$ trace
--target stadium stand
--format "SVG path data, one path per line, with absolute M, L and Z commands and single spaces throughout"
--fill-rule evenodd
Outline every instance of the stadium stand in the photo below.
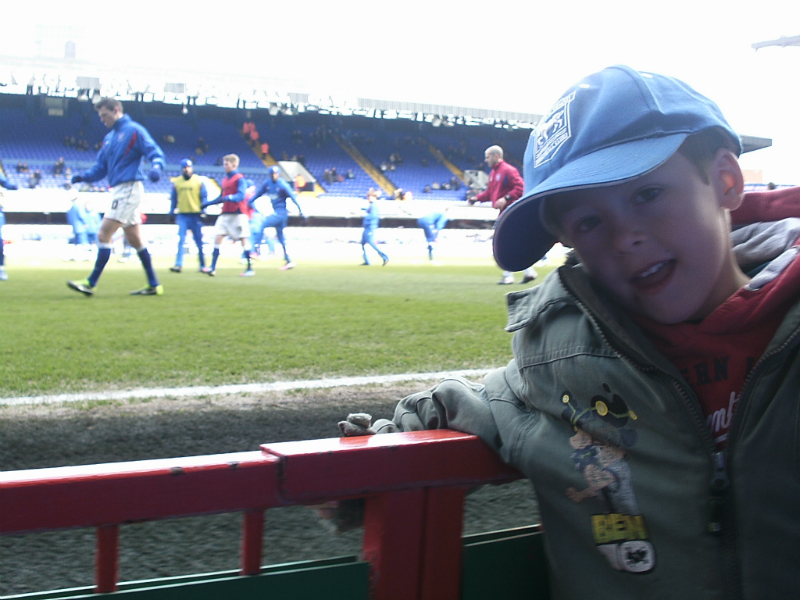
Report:
M 258 186 L 266 177 L 266 165 L 274 161 L 300 161 L 317 181 L 317 191 L 321 197 L 363 198 L 369 189 L 382 187 L 369 172 L 383 173 L 390 183 L 382 189 L 387 198 L 396 187 L 413 193 L 414 199 L 464 201 L 467 188 L 460 176 L 467 169 L 484 168 L 483 152 L 486 147 L 497 142 L 506 149 L 507 159 L 513 164 L 520 165 L 528 133 L 524 130 L 509 130 L 487 126 L 436 127 L 406 119 L 387 120 L 355 116 L 335 116 L 312 112 L 290 115 L 271 115 L 265 110 L 249 111 L 208 106 L 190 108 L 184 113 L 180 106 L 157 103 L 127 102 L 125 111 L 146 127 L 165 152 L 167 161 L 166 176 L 158 183 L 144 182 L 147 193 L 166 194 L 170 191 L 169 177 L 180 174 L 179 161 L 190 156 L 195 162 L 196 173 L 217 179 L 222 178 L 221 156 L 234 152 L 241 157 L 240 170 Z M 29 186 L 31 172 L 42 172 L 37 188 L 68 188 L 69 175 L 92 164 L 106 130 L 97 118 L 90 103 L 71 99 L 63 116 L 51 116 L 29 96 L 1 95 L 0 100 L 0 160 L 10 180 L 24 188 Z M 262 160 L 259 145 L 250 143 L 242 134 L 242 123 L 251 120 L 270 149 L 268 160 Z M 54 174 L 55 163 L 61 156 L 64 160 L 64 172 Z M 104 179 L 88 187 L 96 191 L 105 189 L 108 183 Z M 28 172 L 16 172 L 17 163 L 27 164 Z M 333 179 L 324 175 L 333 169 L 337 172 Z M 434 189 L 448 187 L 451 182 L 459 189 Z M 346 146 L 354 147 L 358 152 L 348 152 Z M 392 164 L 391 155 L 402 158 Z

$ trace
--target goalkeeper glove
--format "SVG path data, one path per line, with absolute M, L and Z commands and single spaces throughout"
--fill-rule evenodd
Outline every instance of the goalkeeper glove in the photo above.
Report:
M 150 181 L 154 183 L 159 181 L 161 177 L 161 167 L 155 164 L 151 169 L 148 174 Z

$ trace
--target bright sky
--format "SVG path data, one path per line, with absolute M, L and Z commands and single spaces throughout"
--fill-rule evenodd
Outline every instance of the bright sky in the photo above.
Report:
M 403 0 L 391 3 L 368 0 L 307 0 L 293 4 L 250 2 L 214 5 L 214 10 L 197 9 L 200 4 L 139 1 L 133 13 L 128 3 L 75 0 L 44 11 L 33 11 L 22 2 L 3 9 L 5 25 L 0 40 L 0 55 L 36 56 L 37 26 L 76 26 L 78 59 L 128 65 L 265 75 L 304 81 L 353 96 L 438 103 L 544 114 L 566 88 L 584 76 L 611 64 L 625 63 L 637 69 L 677 76 L 716 101 L 739 134 L 772 138 L 775 146 L 742 157 L 743 168 L 763 169 L 765 181 L 800 184 L 800 121 L 797 104 L 800 88 L 800 47 L 751 49 L 751 43 L 800 34 L 800 3 L 783 0 L 673 0 L 656 4 L 635 0 L 579 0 L 545 3 Z

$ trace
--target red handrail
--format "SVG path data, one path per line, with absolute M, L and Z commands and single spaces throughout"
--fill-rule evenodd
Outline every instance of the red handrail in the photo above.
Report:
M 475 484 L 508 482 L 521 476 L 475 436 L 444 430 L 409 433 L 264 444 L 261 451 L 83 466 L 0 472 L 0 534 L 82 527 L 97 527 L 96 592 L 112 592 L 117 585 L 118 528 L 119 524 L 223 512 L 244 512 L 241 564 L 242 575 L 258 574 L 260 568 L 264 510 L 279 506 L 311 504 L 357 497 L 366 497 L 363 558 L 371 564 L 371 588 L 376 599 L 458 599 L 464 491 Z

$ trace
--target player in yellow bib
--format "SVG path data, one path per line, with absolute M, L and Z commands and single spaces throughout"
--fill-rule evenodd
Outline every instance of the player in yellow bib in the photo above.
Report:
M 207 191 L 202 178 L 193 173 L 193 162 L 188 158 L 181 161 L 182 175 L 171 178 L 172 185 L 170 215 L 174 215 L 178 226 L 178 233 L 179 239 L 176 260 L 170 271 L 180 273 L 183 267 L 184 247 L 186 239 L 187 231 L 191 231 L 198 250 L 198 254 L 200 271 L 204 271 L 205 265 L 202 236 L 202 211 L 201 206 L 207 199 Z

